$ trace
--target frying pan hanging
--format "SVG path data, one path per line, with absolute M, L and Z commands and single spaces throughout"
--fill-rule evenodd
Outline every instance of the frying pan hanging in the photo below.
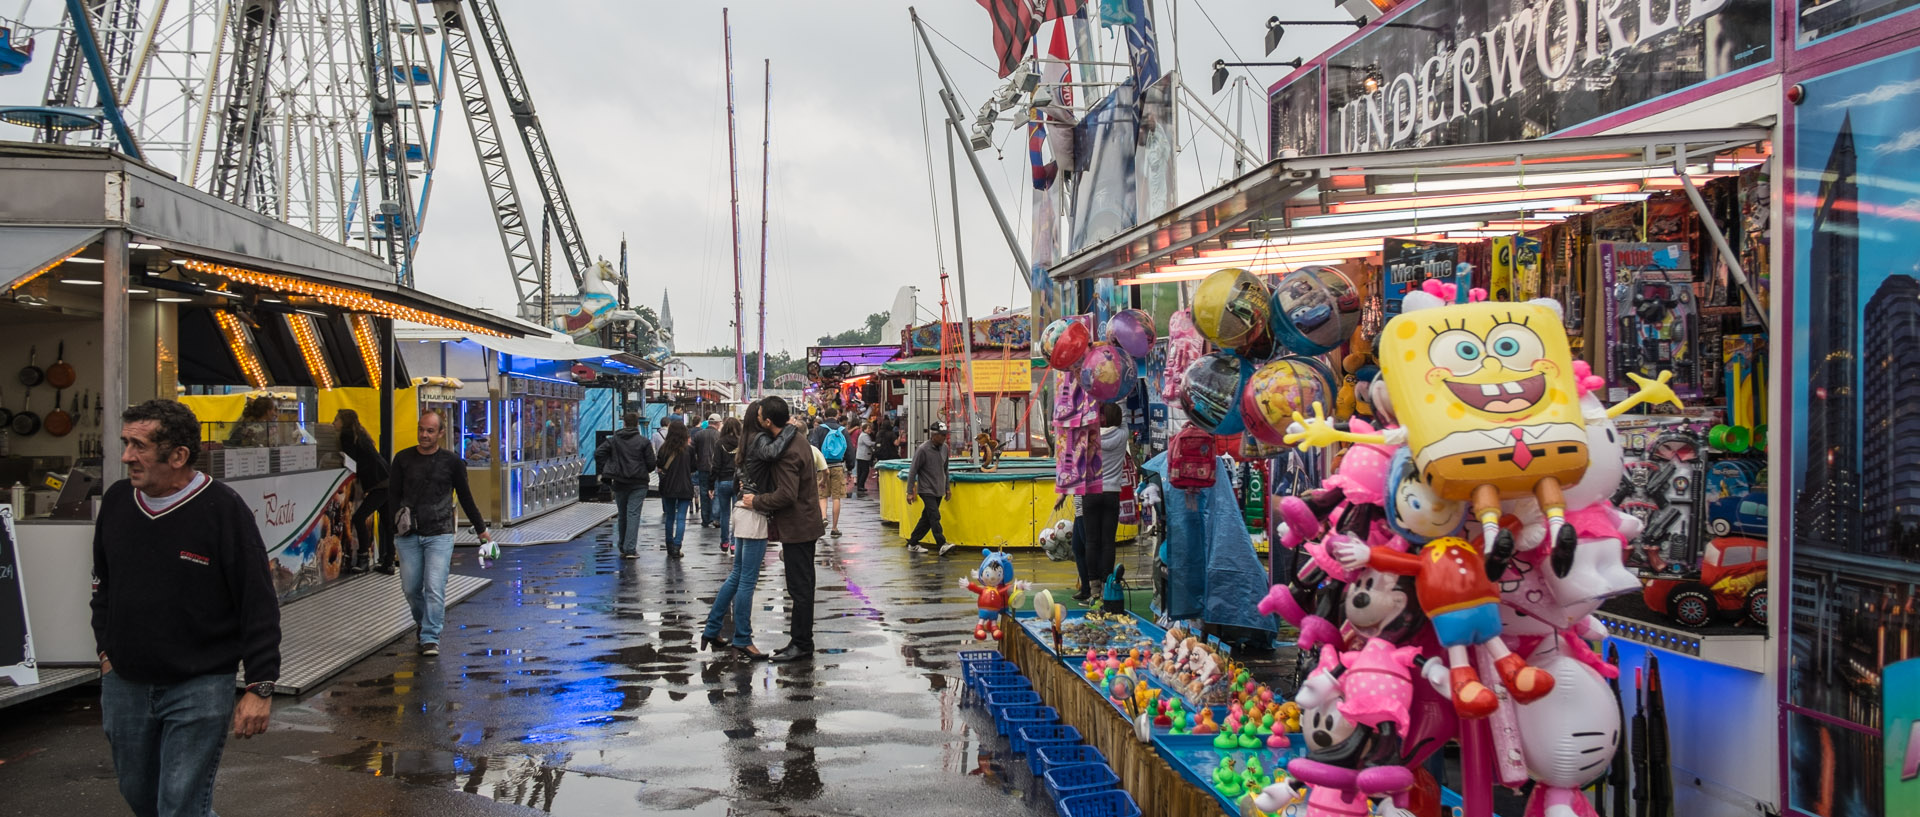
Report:
M 56 363 L 48 367 L 45 374 L 47 382 L 58 389 L 70 388 L 74 385 L 76 378 L 74 367 L 64 361 L 64 340 L 59 343 Z
M 32 436 L 40 430 L 41 424 L 41 418 L 31 410 L 31 390 L 29 387 L 26 397 L 25 408 L 11 417 L 10 421 L 13 432 L 22 437 Z
M 63 437 L 72 432 L 74 422 L 73 415 L 61 406 L 62 391 L 57 390 L 54 408 L 44 420 L 44 430 L 53 437 Z
M 30 350 L 30 361 L 28 366 L 19 371 L 18 378 L 21 384 L 29 388 L 41 384 L 45 379 L 45 372 L 35 365 L 37 354 L 37 346 L 32 346 Z

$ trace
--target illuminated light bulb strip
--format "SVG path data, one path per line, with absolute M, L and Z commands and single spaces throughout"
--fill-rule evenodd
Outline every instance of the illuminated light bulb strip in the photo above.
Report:
M 382 378 L 383 357 L 377 345 L 377 333 L 370 316 L 363 313 L 355 313 L 350 316 L 356 346 L 360 353 L 364 366 L 370 377 L 370 383 L 376 386 L 384 382 Z
M 240 366 L 244 377 L 253 388 L 262 389 L 268 385 L 268 380 L 262 364 L 254 354 L 244 326 L 233 313 L 223 310 L 213 311 L 217 323 L 228 343 L 231 353 Z
M 311 316 L 297 313 L 285 315 L 309 372 L 319 388 L 329 390 L 336 388 L 336 382 L 324 356 Z
M 230 280 L 277 291 L 314 297 L 331 306 L 473 334 L 506 337 L 506 333 L 378 299 L 361 291 L 251 270 L 189 259 L 183 267 L 197 272 L 224 277 Z
M 8 291 L 16 290 L 26 285 L 84 251 L 87 247 L 81 247 L 18 278 L 7 287 Z

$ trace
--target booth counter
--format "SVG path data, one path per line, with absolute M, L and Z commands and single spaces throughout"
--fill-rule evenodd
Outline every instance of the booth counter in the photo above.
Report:
M 959 460 L 950 465 L 952 497 L 941 509 L 942 527 L 949 542 L 968 547 L 997 548 L 1037 547 L 1038 533 L 1057 522 L 1072 519 L 1072 505 L 1054 493 L 1055 461 L 1049 458 L 1011 458 L 1001 460 L 999 469 L 988 473 Z M 877 463 L 881 520 L 898 527 L 903 538 L 917 525 L 924 505 L 906 502 L 905 476 L 911 460 L 891 460 Z M 1121 524 L 1116 535 L 1120 541 L 1131 540 L 1137 533 L 1137 525 Z

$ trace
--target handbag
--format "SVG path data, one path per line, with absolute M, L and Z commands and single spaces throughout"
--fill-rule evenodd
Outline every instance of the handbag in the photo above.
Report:
M 411 506 L 403 506 L 396 512 L 395 529 L 395 535 L 407 535 L 412 533 L 414 527 L 412 510 Z
M 736 504 L 732 511 L 731 529 L 733 538 L 737 541 L 741 539 L 754 539 L 763 540 L 769 538 L 769 519 L 767 515 L 748 508 L 741 504 Z
M 1137 477 L 1131 454 L 1128 454 L 1123 469 L 1123 483 L 1119 496 L 1118 523 L 1128 525 L 1137 525 L 1139 521 L 1139 511 L 1136 490 Z

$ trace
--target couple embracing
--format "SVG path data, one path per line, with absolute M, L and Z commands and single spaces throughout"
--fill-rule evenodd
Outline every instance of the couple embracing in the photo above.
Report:
M 701 637 L 701 648 L 728 649 L 757 660 L 784 662 L 810 658 L 813 652 L 813 613 L 815 590 L 814 545 L 826 531 L 813 501 L 819 496 L 813 452 L 802 426 L 793 421 L 788 404 L 781 397 L 768 397 L 747 407 L 743 441 L 733 453 L 738 471 L 738 502 L 730 509 L 734 560 L 731 572 L 719 590 Z M 769 540 L 779 542 L 791 608 L 788 646 L 768 656 L 754 645 L 751 635 L 752 600 Z M 731 609 L 733 628 L 730 641 L 722 638 L 722 627 Z

